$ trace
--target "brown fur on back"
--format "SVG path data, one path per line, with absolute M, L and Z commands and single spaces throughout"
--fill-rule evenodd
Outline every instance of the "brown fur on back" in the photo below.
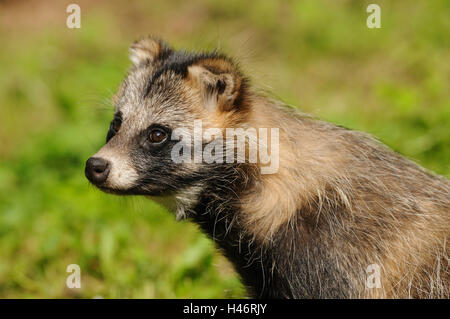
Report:
M 339 261 L 339 265 L 358 289 L 352 297 L 413 298 L 448 298 L 450 289 L 448 236 L 450 231 L 450 186 L 448 180 L 426 171 L 416 164 L 393 152 L 366 134 L 341 128 L 283 108 L 271 100 L 259 97 L 253 103 L 248 125 L 255 127 L 280 127 L 280 170 L 275 174 L 257 176 L 258 183 L 241 198 L 241 218 L 246 228 L 258 241 L 270 243 L 273 234 L 293 225 L 310 236 L 319 236 Z M 365 270 L 372 263 L 381 267 L 381 288 L 367 289 L 365 285 L 367 274 Z

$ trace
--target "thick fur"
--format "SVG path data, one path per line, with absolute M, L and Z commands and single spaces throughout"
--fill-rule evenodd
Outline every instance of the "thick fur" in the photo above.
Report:
M 162 41 L 147 37 L 131 46 L 131 59 L 134 65 L 115 98 L 116 110 L 123 118 L 122 126 L 98 154 L 116 153 L 128 157 L 116 167 L 129 171 L 129 180 L 114 183 L 113 176 L 101 189 L 112 193 L 146 195 L 168 202 L 179 218 L 190 218 L 208 234 L 233 264 L 253 297 L 287 298 L 450 298 L 449 252 L 448 239 L 450 231 L 450 181 L 428 171 L 384 146 L 370 136 L 318 120 L 290 109 L 250 88 L 248 81 L 229 58 L 215 53 L 193 54 L 171 49 Z M 155 123 L 171 129 L 181 126 L 191 129 L 195 119 L 201 119 L 205 127 L 232 128 L 279 128 L 279 169 L 276 174 L 260 174 L 261 163 L 195 164 L 176 164 L 169 158 L 172 141 L 162 148 L 146 148 L 142 146 L 149 130 Z M 373 264 L 380 266 L 381 288 L 367 287 L 367 267 Z M 247 150 L 257 146 L 254 141 L 247 141 Z

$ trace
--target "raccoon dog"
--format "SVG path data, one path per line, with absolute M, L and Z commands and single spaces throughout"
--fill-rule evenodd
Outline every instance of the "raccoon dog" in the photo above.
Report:
M 87 161 L 85 174 L 92 183 L 105 192 L 122 195 L 143 195 L 162 202 L 180 218 L 189 218 L 202 229 L 233 264 L 253 298 L 449 298 L 449 283 L 450 183 L 389 149 L 368 135 L 321 121 L 288 108 L 252 88 L 233 60 L 219 53 L 193 53 L 175 50 L 159 39 L 148 37 L 131 44 L 130 55 L 133 65 L 114 98 L 115 114 L 108 131 L 106 144 Z M 198 123 L 207 134 L 198 134 Z M 239 140 L 244 147 L 239 150 Z

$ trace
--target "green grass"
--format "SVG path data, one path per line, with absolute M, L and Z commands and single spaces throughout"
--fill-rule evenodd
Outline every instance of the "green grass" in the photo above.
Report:
M 128 297 L 133 298 L 213 298 L 245 296 L 243 287 L 227 262 L 215 250 L 213 244 L 189 222 L 175 222 L 174 217 L 152 202 L 139 198 L 121 198 L 101 193 L 88 184 L 84 176 L 84 161 L 102 145 L 112 113 L 109 99 L 129 67 L 126 48 L 135 38 L 150 33 L 161 35 L 178 48 L 207 49 L 217 47 L 237 57 L 256 85 L 269 90 L 286 102 L 329 121 L 374 134 L 391 147 L 426 167 L 446 176 L 450 174 L 450 92 L 449 87 L 450 57 L 450 5 L 448 1 L 377 1 L 382 10 L 382 29 L 370 30 L 365 25 L 367 1 L 267 1 L 245 5 L 242 1 L 215 2 L 196 0 L 192 1 L 165 1 L 150 5 L 138 1 L 125 5 L 118 1 L 93 3 L 78 1 L 82 11 L 82 29 L 70 30 L 65 27 L 65 1 L 43 1 L 42 7 L 30 11 L 20 0 L 0 5 L 0 108 L 3 120 L 0 126 L 0 298 Z M 82 289 L 65 288 L 67 265 L 76 263 L 81 267 Z

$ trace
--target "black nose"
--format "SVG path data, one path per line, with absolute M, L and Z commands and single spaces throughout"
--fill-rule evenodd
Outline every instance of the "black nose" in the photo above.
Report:
M 110 169 L 110 164 L 108 161 L 101 158 L 93 157 L 92 157 L 87 160 L 85 170 L 85 174 L 88 179 L 88 180 L 97 185 L 101 184 L 105 182 L 108 176 Z

